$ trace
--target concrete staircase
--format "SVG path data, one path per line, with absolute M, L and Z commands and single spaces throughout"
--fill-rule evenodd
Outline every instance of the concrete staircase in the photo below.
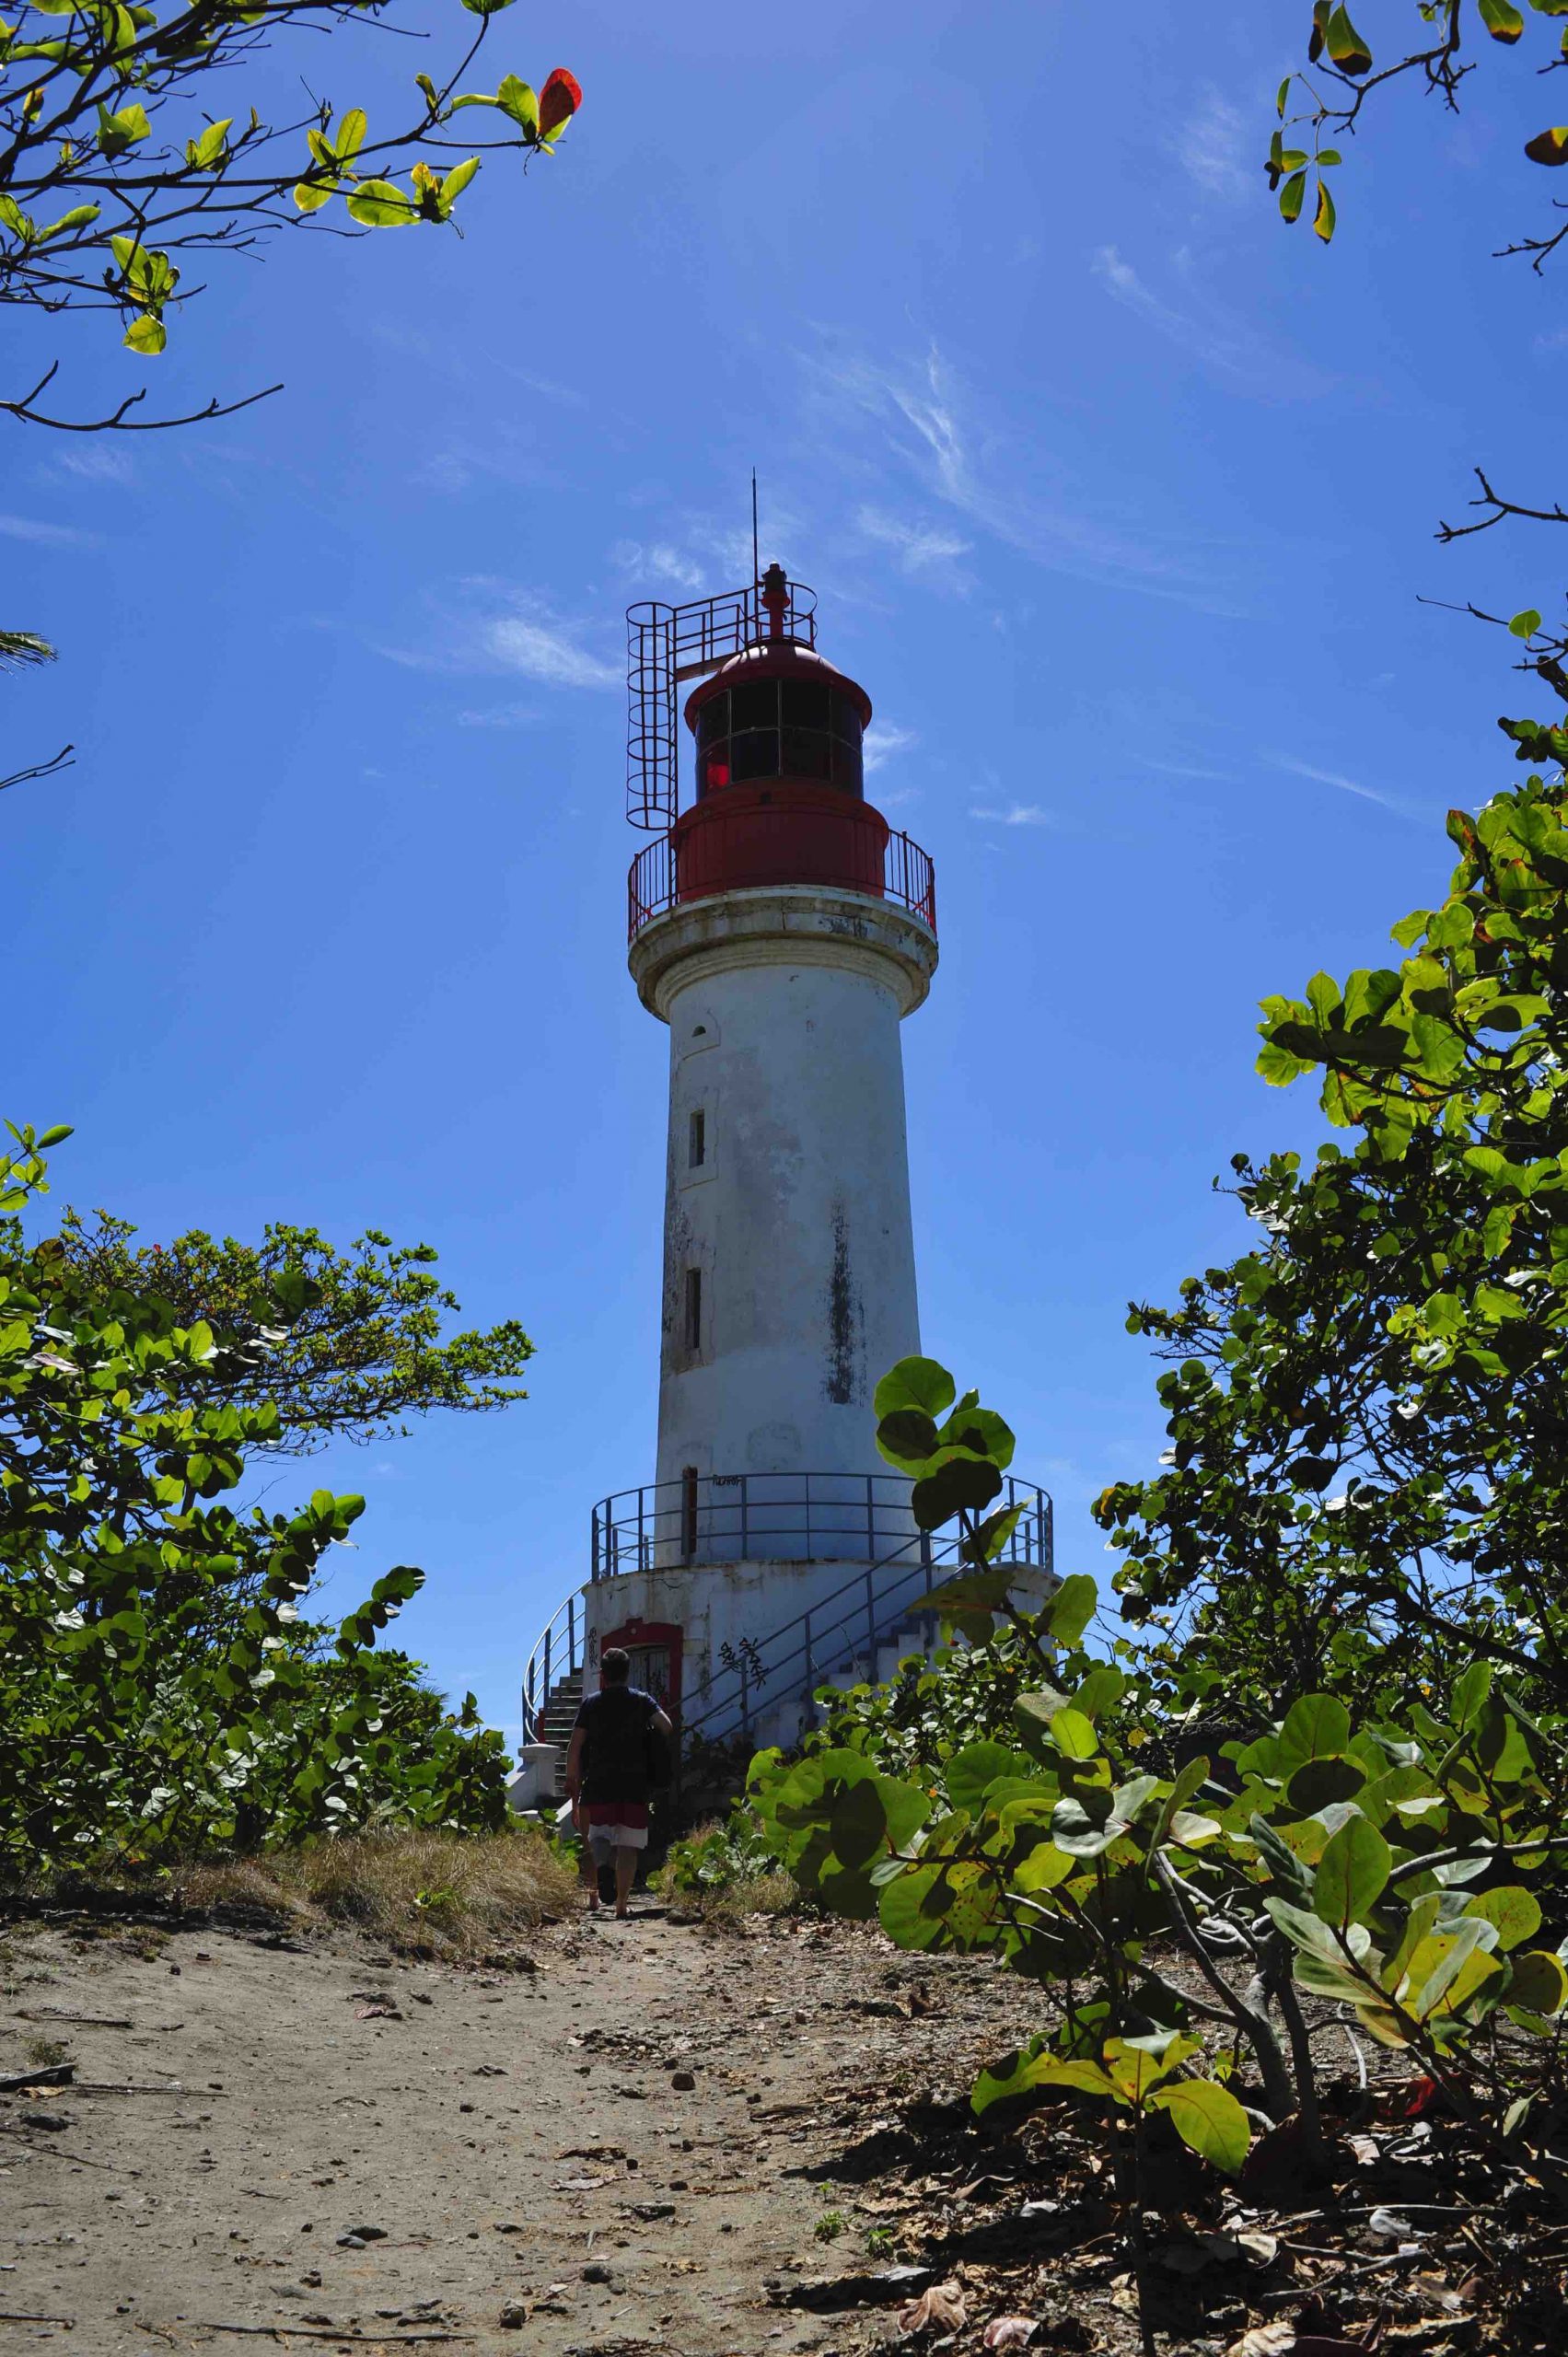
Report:
M 874 1657 L 869 1647 L 864 1647 L 850 1660 L 821 1668 L 814 1681 L 815 1686 L 830 1685 L 842 1691 L 861 1683 L 885 1684 L 896 1677 L 900 1663 L 914 1655 L 928 1661 L 941 1636 L 935 1617 L 923 1614 L 917 1618 L 900 1618 L 890 1631 L 878 1634 Z M 775 1744 L 789 1749 L 805 1733 L 822 1723 L 827 1713 L 821 1705 L 812 1705 L 805 1693 L 771 1696 L 763 1689 L 752 1716 L 752 1742 L 758 1749 Z
M 558 1679 L 552 1688 L 541 1714 L 541 1741 L 561 1747 L 564 1756 L 582 1699 L 584 1673 L 580 1666 Z
M 582 1696 L 583 1671 L 580 1666 L 558 1678 L 552 1686 L 540 1715 L 538 1743 L 525 1746 L 518 1756 L 518 1771 L 508 1791 L 514 1809 L 553 1813 L 565 1799 L 565 1765 L 572 1732 Z

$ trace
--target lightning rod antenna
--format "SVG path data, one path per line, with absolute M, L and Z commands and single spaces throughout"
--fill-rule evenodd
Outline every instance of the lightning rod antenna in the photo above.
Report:
M 757 471 L 754 466 L 751 471 L 751 496 L 753 558 L 753 577 L 755 582 L 761 579 L 758 526 L 758 502 Z

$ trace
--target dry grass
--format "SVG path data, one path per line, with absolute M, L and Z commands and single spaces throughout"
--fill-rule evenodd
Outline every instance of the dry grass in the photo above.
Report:
M 576 1902 L 575 1877 L 534 1831 L 525 1829 L 483 1838 L 416 1831 L 355 1835 L 241 1861 L 192 1863 L 177 1878 L 186 1905 L 239 1910 L 299 1929 L 332 1924 L 356 1927 L 378 1943 L 408 1953 L 460 1961 L 488 1957 L 519 1944 L 544 1922 L 573 1912 Z
M 732 1922 L 750 1916 L 784 1914 L 798 1906 L 801 1895 L 792 1876 L 783 1869 L 742 1879 L 724 1890 L 703 1894 L 698 1903 L 704 1922 Z

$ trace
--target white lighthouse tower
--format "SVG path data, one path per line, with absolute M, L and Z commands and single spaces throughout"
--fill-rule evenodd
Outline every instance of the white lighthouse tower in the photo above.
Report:
M 878 1458 L 872 1400 L 880 1376 L 920 1346 L 900 1025 L 923 1003 L 938 961 L 933 862 L 864 798 L 863 748 L 871 699 L 816 650 L 815 598 L 773 565 L 749 589 L 680 607 L 647 604 L 630 611 L 630 817 L 656 834 L 631 868 L 629 964 L 644 1005 L 669 1028 L 669 1086 L 657 1458 L 654 1480 L 608 1498 L 593 1513 L 589 1581 L 557 1612 L 529 1661 L 523 1697 L 528 1736 L 559 1742 L 605 1643 L 633 1651 L 634 1680 L 658 1691 L 689 1735 L 789 1742 L 810 1718 L 812 1691 L 826 1678 L 884 1674 L 921 1636 L 909 1614 L 943 1555 L 909 1515 L 909 1483 Z M 1013 1546 L 1022 1582 L 1050 1570 L 1050 1499 L 1016 1480 L 1003 1502 L 1027 1507 Z M 683 803 L 677 771 L 677 692 L 690 681 L 682 716 L 694 742 L 694 782 Z

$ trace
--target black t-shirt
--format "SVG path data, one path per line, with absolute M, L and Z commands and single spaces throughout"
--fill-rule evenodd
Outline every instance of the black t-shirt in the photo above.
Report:
M 581 1775 L 582 1797 L 586 1803 L 646 1803 L 650 1793 L 647 1738 L 658 1704 L 647 1692 L 627 1685 L 604 1688 L 582 1701 L 575 1725 L 584 1733 Z

